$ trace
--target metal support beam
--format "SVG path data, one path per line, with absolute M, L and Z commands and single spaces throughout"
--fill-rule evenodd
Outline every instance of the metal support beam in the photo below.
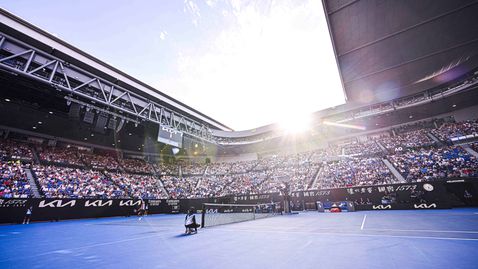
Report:
M 0 67 L 20 75 L 34 79 L 43 82 L 64 92 L 79 101 L 87 101 L 103 105 L 129 114 L 137 118 L 168 126 L 168 127 L 187 134 L 196 137 L 212 142 L 212 133 L 207 125 L 192 119 L 184 115 L 179 112 L 165 107 L 136 93 L 121 87 L 78 67 L 76 67 L 57 58 L 49 54 L 8 36 L 0 32 Z M 55 77 L 57 73 L 63 73 L 59 82 Z M 15 64 L 8 60 L 16 59 Z M 38 74 L 41 69 L 44 73 Z

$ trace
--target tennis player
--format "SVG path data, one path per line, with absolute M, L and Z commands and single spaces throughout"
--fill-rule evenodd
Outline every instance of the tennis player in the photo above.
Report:
M 30 222 L 31 217 L 33 208 L 31 205 L 27 210 L 26 213 L 25 218 L 24 216 L 23 224 L 29 224 Z
M 140 198 L 140 202 L 141 200 L 138 211 L 138 215 L 139 219 L 137 220 L 141 220 L 145 213 L 146 209 L 146 204 L 144 200 L 143 200 L 141 196 Z

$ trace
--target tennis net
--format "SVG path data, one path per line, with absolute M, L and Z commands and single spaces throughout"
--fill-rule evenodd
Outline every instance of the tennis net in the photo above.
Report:
M 204 203 L 202 210 L 202 227 L 209 227 L 219 225 L 234 223 L 253 220 L 265 218 L 275 216 L 281 213 L 276 210 L 280 207 L 275 203 L 257 204 L 222 204 Z

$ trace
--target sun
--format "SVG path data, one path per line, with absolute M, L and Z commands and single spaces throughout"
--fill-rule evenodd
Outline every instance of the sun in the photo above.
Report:
M 283 118 L 283 120 L 279 122 L 279 125 L 280 129 L 284 131 L 284 133 L 289 134 L 299 134 L 304 133 L 310 130 L 311 128 L 312 121 L 311 120 L 311 115 L 290 115 L 289 113 L 289 116 Z

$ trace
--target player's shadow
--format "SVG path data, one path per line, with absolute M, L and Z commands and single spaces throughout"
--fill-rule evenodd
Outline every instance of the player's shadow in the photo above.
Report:
M 192 235 L 194 234 L 190 234 L 183 233 L 176 235 L 173 237 L 178 238 L 187 237 Z
M 148 231 L 140 233 L 141 234 L 153 234 L 160 233 L 163 231 L 159 231 L 155 230 L 156 231 Z

